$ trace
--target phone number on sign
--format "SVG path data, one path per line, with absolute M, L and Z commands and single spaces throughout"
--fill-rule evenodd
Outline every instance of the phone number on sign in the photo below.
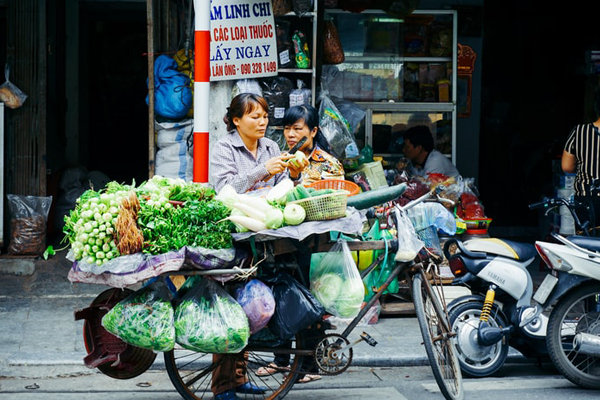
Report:
M 277 68 L 276 62 L 264 62 L 262 63 L 248 63 L 240 65 L 240 71 L 242 75 L 249 74 L 256 74 L 266 72 L 276 72 Z

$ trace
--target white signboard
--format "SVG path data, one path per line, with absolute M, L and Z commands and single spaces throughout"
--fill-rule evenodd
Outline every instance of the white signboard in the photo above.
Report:
M 277 54 L 275 24 L 270 0 L 211 0 L 210 12 L 211 16 L 210 38 L 211 40 L 210 59 L 211 81 L 252 78 L 277 75 Z

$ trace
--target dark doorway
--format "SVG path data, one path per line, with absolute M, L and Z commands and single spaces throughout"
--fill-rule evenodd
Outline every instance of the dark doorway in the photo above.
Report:
M 80 24 L 80 64 L 81 68 L 80 105 L 82 119 L 80 123 L 80 160 L 90 170 L 102 171 L 109 179 L 129 184 L 133 178 L 138 184 L 148 178 L 148 108 L 145 100 L 147 95 L 147 31 L 145 3 L 100 3 L 82 2 Z

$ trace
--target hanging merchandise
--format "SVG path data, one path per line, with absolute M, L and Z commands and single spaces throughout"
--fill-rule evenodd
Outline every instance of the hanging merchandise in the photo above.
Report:
M 324 22 L 323 35 L 323 64 L 340 64 L 345 61 L 345 57 L 340 38 L 336 27 L 333 21 L 328 20 Z
M 312 96 L 312 92 L 301 79 L 297 79 L 297 89 L 295 89 L 290 93 L 289 100 L 289 106 L 292 107 L 298 105 L 310 105 Z
M 298 30 L 295 30 L 292 39 L 294 47 L 295 59 L 296 63 L 296 67 L 300 69 L 306 69 L 310 68 L 311 62 L 309 55 L 310 53 L 306 39 L 304 33 Z
M 292 2 L 292 0 L 272 0 L 272 4 L 273 14 L 275 16 L 281 16 L 293 11 Z
M 251 93 L 261 97 L 263 97 L 263 93 L 258 80 L 254 79 L 241 79 L 237 81 L 232 89 L 232 93 L 231 97 L 232 99 L 239 94 L 244 93 Z
M 325 137 L 330 147 L 332 155 L 342 161 L 347 156 L 346 151 L 347 147 L 355 144 L 353 134 L 351 133 L 349 124 L 335 105 L 329 96 L 327 90 L 322 90 L 320 95 L 319 118 L 319 123 L 321 130 Z
M 291 80 L 285 77 L 278 76 L 271 78 L 265 78 L 260 81 L 263 92 L 263 96 L 267 102 L 269 107 L 269 126 L 280 126 L 283 121 L 283 117 L 286 110 L 289 106 L 289 96 L 293 88 L 293 84 Z
M 173 320 L 174 311 L 171 302 L 172 295 L 168 286 L 164 279 L 154 279 L 140 289 L 115 305 L 102 319 L 102 326 L 109 332 L 119 337 L 125 342 L 135 346 L 151 350 L 164 352 L 172 350 L 175 344 L 175 332 Z
M 346 240 L 340 239 L 333 246 L 329 252 L 317 262 L 311 258 L 310 273 L 310 291 L 323 306 L 327 312 L 341 318 L 352 318 L 359 314 L 365 295 L 364 286 Z
M 177 70 L 178 66 L 175 60 L 165 55 L 161 55 L 155 61 L 154 74 L 155 112 L 163 118 L 178 120 L 186 116 L 193 102 L 193 97 L 189 77 Z M 149 100 L 147 95 L 146 100 L 147 105 Z
M 292 4 L 293 10 L 294 11 L 296 15 L 301 16 L 305 15 L 307 13 L 312 11 L 313 7 L 313 0 L 292 0 Z
M 275 22 L 276 24 L 276 41 L 278 57 L 278 68 L 292 68 L 296 65 L 293 56 L 293 46 L 290 35 L 291 23 L 288 19 L 277 18 Z
M 292 276 L 284 272 L 278 272 L 276 275 L 263 279 L 271 288 L 275 300 L 276 306 L 274 314 L 268 324 L 268 329 L 280 339 L 285 340 L 290 339 L 297 333 L 319 320 L 325 312 L 322 305 L 315 298 L 305 286 L 301 284 Z
M 250 328 L 247 316 L 241 306 L 226 290 L 213 280 L 209 278 L 205 278 L 188 291 L 182 298 L 175 311 L 174 321 L 177 343 L 189 350 L 208 353 L 238 353 L 247 345 L 250 334 Z
M 5 81 L 0 87 L 0 102 L 3 102 L 8 108 L 15 109 L 21 107 L 27 98 L 28 96 L 9 80 L 10 70 L 8 62 L 5 66 Z
M 242 307 L 248 318 L 250 326 L 250 333 L 253 334 L 259 331 L 266 326 L 273 315 L 275 310 L 275 301 L 271 289 L 264 283 L 257 279 L 252 279 L 236 292 L 236 300 Z

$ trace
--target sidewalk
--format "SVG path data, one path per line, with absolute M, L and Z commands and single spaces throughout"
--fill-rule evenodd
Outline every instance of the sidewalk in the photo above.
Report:
M 74 311 L 88 306 L 98 294 L 110 287 L 106 286 L 78 283 L 74 285 L 66 279 L 71 263 L 60 255 L 48 260 L 17 260 L 21 265 L 16 267 L 14 259 L 0 258 L 0 325 L 0 377 L 16 366 L 83 366 L 83 359 L 87 354 L 83 341 L 83 321 L 74 321 Z M 379 344 L 373 348 L 365 343 L 359 343 L 354 348 L 353 366 L 404 366 L 429 365 L 417 321 L 414 316 L 380 318 L 376 325 L 358 325 L 347 339 L 353 344 L 364 330 Z M 152 368 L 162 369 L 163 359 L 159 354 Z M 523 359 L 520 353 L 511 350 L 511 358 L 515 361 Z M 338 333 L 342 332 L 344 326 L 338 326 Z M 14 274 L 21 272 L 20 277 Z

